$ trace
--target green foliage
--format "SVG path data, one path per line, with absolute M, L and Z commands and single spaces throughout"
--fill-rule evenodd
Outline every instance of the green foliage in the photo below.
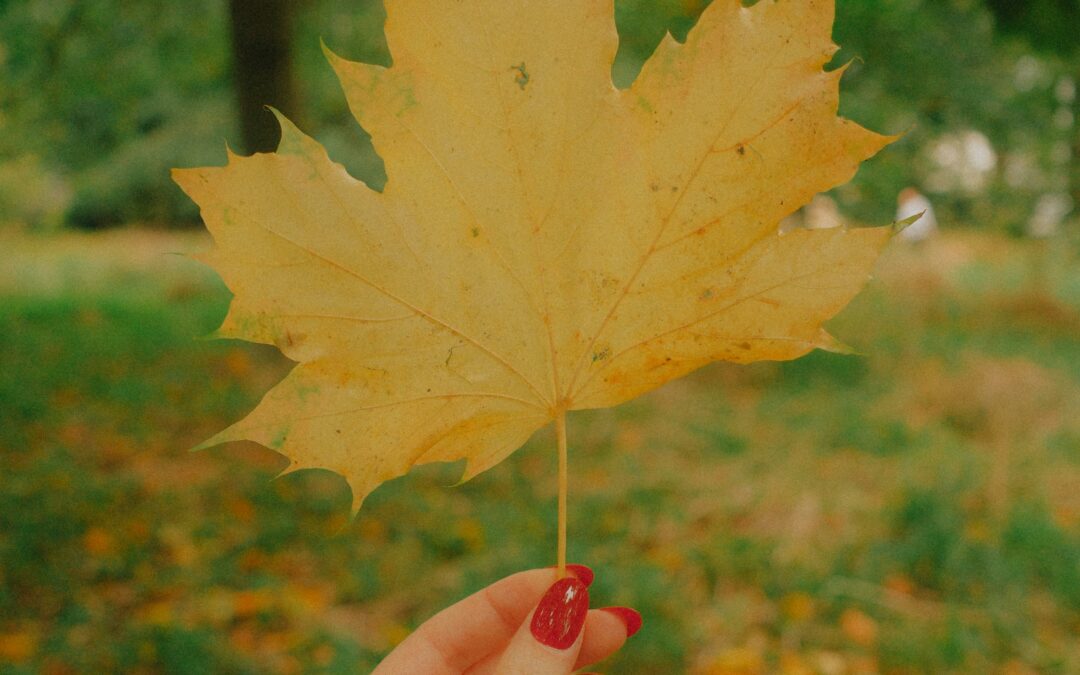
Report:
M 1030 0 L 1020 3 L 1009 0 L 987 0 L 988 6 L 998 19 L 1004 29 L 1021 36 L 1035 44 L 1038 48 L 1060 54 L 1078 50 L 1075 27 L 1080 24 L 1080 3 L 1076 0 Z
M 169 167 L 220 163 L 222 144 L 238 138 L 234 119 L 226 9 L 223 0 L 178 4 L 143 3 L 133 7 L 115 0 L 29 0 L 0 6 L 0 205 L 5 219 L 47 230 L 65 222 L 88 228 L 127 222 L 191 223 L 197 214 L 168 179 Z M 972 128 L 989 135 L 1003 162 L 1007 153 L 1034 154 L 1040 166 L 1047 168 L 1056 138 L 1050 125 L 1029 125 L 1030 119 L 1049 119 L 1054 113 L 1053 74 L 1068 72 L 1069 66 L 1048 47 L 1050 55 L 1038 57 L 1050 80 L 1024 92 L 1014 86 L 1014 71 L 1024 48 L 997 40 L 996 24 L 981 2 L 970 0 L 838 0 L 835 39 L 843 47 L 834 64 L 848 64 L 841 113 L 877 130 L 906 136 L 861 171 L 854 184 L 836 193 L 846 212 L 871 223 L 891 219 L 896 193 L 906 185 L 922 185 L 928 172 L 927 146 L 945 134 Z M 319 46 L 320 38 L 345 58 L 385 63 L 390 60 L 381 31 L 384 13 L 380 2 L 341 3 L 312 0 L 300 8 L 293 45 L 303 125 L 357 176 L 379 187 L 386 178 L 365 134 L 355 126 Z M 627 86 L 666 30 L 682 40 L 708 0 L 618 0 L 615 13 L 621 41 L 612 75 L 619 86 Z M 1016 189 L 1003 184 L 999 175 L 986 193 L 935 195 L 944 218 L 1019 231 L 1043 185 Z M 1040 19 L 1039 26 L 1069 26 Z
M 1027 503 L 1018 505 L 1010 515 L 1001 537 L 1003 549 L 1008 563 L 1016 570 L 1016 574 L 1034 589 L 1040 588 L 1048 590 L 1074 610 L 1080 611 L 1080 533 L 1064 528 L 1054 520 L 1053 515 L 1045 504 Z
M 996 42 L 993 18 L 981 3 L 962 0 L 884 0 L 878 1 L 838 0 L 835 39 L 841 48 L 833 63 L 847 65 L 845 97 L 841 100 L 841 113 L 878 130 L 904 134 L 904 138 L 876 159 L 873 168 L 863 172 L 851 186 L 836 193 L 844 207 L 859 218 L 879 221 L 891 215 L 896 193 L 908 184 L 928 192 L 927 177 L 933 168 L 929 147 L 948 134 L 974 129 L 988 136 L 998 156 L 999 168 L 1012 154 L 1043 153 L 1058 139 L 1051 129 L 1032 130 L 1030 119 L 1049 119 L 1055 110 L 1049 84 L 1024 92 L 1015 84 L 1016 63 L 1021 54 Z M 1030 192 L 1005 184 L 1003 171 L 996 171 L 985 190 L 969 193 L 956 190 L 932 194 L 944 223 L 979 223 L 984 226 L 1022 230 L 1040 186 Z
M 624 673 L 691 672 L 751 657 L 779 672 L 781 657 L 815 667 L 829 657 L 853 669 L 870 657 L 880 672 L 996 672 L 1012 661 L 1044 672 L 1072 672 L 1080 666 L 1073 630 L 1080 617 L 1080 503 L 1076 498 L 1080 374 L 1075 329 L 1080 316 L 1080 268 L 1072 258 L 1052 259 L 1035 286 L 1026 257 L 1034 248 L 998 239 L 949 238 L 919 250 L 894 248 L 868 292 L 831 327 L 868 357 L 819 354 L 793 363 L 714 367 L 623 407 L 573 417 L 571 557 L 597 569 L 596 602 L 636 606 L 645 614 L 646 626 L 604 670 Z M 122 261 L 146 242 L 117 232 L 109 245 L 92 237 L 70 242 L 71 257 L 13 257 L 14 274 L 0 278 L 0 388 L 6 423 L 0 427 L 0 669 L 16 673 L 48 670 L 185 672 L 208 667 L 230 672 L 365 672 L 392 643 L 448 602 L 518 569 L 547 564 L 556 506 L 551 436 L 542 435 L 502 466 L 454 489 L 459 467 L 433 465 L 378 489 L 351 525 L 344 482 L 327 472 L 307 471 L 272 480 L 283 461 L 248 445 L 190 454 L 184 449 L 247 411 L 288 365 L 269 348 L 200 339 L 224 313 L 228 295 L 195 264 L 170 256 L 141 271 Z M 13 635 L 31 641 L 26 656 L 17 660 Z M 158 250 L 188 250 L 191 242 L 156 243 Z M 946 252 L 967 252 L 941 265 Z
M 230 133 L 230 117 L 221 105 L 229 97 L 226 28 L 222 3 L 210 0 L 175 5 L 33 0 L 0 6 L 0 42 L 5 56 L 2 66 L 0 157 L 13 158 L 28 156 L 39 158 L 52 180 L 66 184 L 75 195 L 67 218 L 89 226 L 129 220 L 168 220 L 177 216 L 180 202 L 168 181 L 167 168 L 177 161 L 209 159 L 220 153 L 220 144 Z
M 650 56 L 665 34 L 669 32 L 679 41 L 684 41 L 688 30 L 693 26 L 701 12 L 710 4 L 709 0 L 623 0 L 615 3 L 616 26 L 620 36 L 619 47 L 613 67 L 613 79 L 616 86 L 623 88 L 628 87 L 636 76 L 645 60 Z

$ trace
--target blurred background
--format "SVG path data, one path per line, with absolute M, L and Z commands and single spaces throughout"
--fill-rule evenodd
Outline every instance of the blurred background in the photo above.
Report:
M 837 0 L 836 67 L 846 63 L 841 113 L 879 132 L 906 134 L 863 168 L 854 181 L 817 200 L 784 227 L 879 224 L 930 204 L 936 224 L 893 244 L 864 294 L 829 326 L 861 355 L 812 354 L 795 362 L 713 366 L 617 409 L 576 415 L 571 420 L 570 558 L 596 568 L 596 601 L 641 608 L 646 626 L 603 670 L 615 673 L 1080 673 L 1080 226 L 1080 98 L 1080 1 L 1065 0 Z M 308 471 L 271 481 L 284 459 L 243 443 L 191 455 L 185 450 L 244 414 L 290 365 L 271 348 L 202 339 L 224 316 L 229 293 L 212 273 L 182 255 L 208 247 L 194 206 L 169 179 L 169 167 L 223 164 L 225 143 L 242 152 L 273 149 L 277 131 L 264 103 L 281 108 L 360 178 L 377 187 L 386 180 L 380 161 L 350 115 L 319 41 L 348 59 L 387 64 L 382 3 L 365 0 L 195 0 L 183 3 L 108 0 L 10 0 L 0 11 L 0 673 L 366 672 L 419 622 L 450 602 L 515 570 L 552 563 L 555 531 L 554 441 L 546 431 L 497 468 L 458 488 L 456 467 L 429 466 L 379 489 L 350 524 L 346 484 L 328 472 Z M 682 39 L 707 3 L 699 0 L 616 0 L 620 47 L 612 77 L 627 87 L 666 29 Z

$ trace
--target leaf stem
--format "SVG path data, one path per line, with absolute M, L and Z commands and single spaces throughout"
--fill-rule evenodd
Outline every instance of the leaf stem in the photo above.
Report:
M 555 420 L 559 459 L 558 464 L 558 516 L 557 573 L 559 579 L 566 576 L 567 519 L 568 467 L 568 456 L 565 411 L 560 410 Z

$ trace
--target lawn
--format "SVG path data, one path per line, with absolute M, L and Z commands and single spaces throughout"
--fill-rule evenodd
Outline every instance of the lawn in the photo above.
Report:
M 966 232 L 948 234 L 919 247 L 895 243 L 866 290 L 829 328 L 860 355 L 815 354 L 787 364 L 714 365 L 619 408 L 571 416 L 570 559 L 594 566 L 596 603 L 637 606 L 646 626 L 602 671 L 614 673 L 1080 673 L 1080 287 L 1080 259 L 1075 244 L 1020 241 Z M 183 255 L 207 246 L 199 234 L 123 231 L 44 237 L 0 233 L 5 262 L 0 272 L 0 673 L 366 672 L 419 622 L 455 599 L 515 570 L 553 563 L 555 544 L 555 454 L 552 434 L 544 431 L 502 465 L 456 488 L 459 466 L 428 466 L 377 490 L 352 522 L 345 483 L 329 472 L 307 471 L 272 479 L 286 461 L 268 450 L 242 443 L 190 454 L 191 447 L 249 410 L 290 365 L 271 348 L 203 339 L 224 315 L 229 295 L 214 275 Z

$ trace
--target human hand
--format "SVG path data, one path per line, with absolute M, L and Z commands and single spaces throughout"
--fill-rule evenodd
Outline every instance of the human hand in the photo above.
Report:
M 391 652 L 376 669 L 373 675 L 487 675 L 567 675 L 575 670 L 604 659 L 619 649 L 641 626 L 641 617 L 633 608 L 617 607 L 589 610 L 588 585 L 592 582 L 593 572 L 584 565 L 567 565 L 568 576 L 558 581 L 554 568 L 530 570 L 511 575 L 473 594 L 430 618 Z

